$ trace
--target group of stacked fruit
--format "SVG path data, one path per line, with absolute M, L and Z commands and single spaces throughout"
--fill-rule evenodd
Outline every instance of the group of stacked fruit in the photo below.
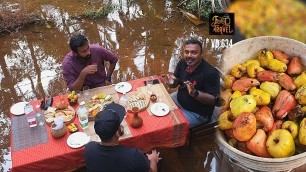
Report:
M 71 91 L 73 92 L 69 93 L 67 97 L 68 99 L 69 104 L 73 106 L 73 105 L 77 104 L 78 100 L 78 95 L 77 97 L 76 91 Z
M 263 157 L 272 158 L 281 158 L 288 157 L 306 151 L 306 74 L 300 57 L 296 56 L 291 56 L 279 50 L 274 50 L 262 49 L 258 51 L 257 59 L 244 61 L 244 63 L 235 65 L 230 72 L 231 73 L 223 77 L 226 90 L 221 91 L 221 96 L 225 103 L 221 108 L 221 113 L 218 120 L 219 128 L 225 132 L 230 145 L 246 153 Z

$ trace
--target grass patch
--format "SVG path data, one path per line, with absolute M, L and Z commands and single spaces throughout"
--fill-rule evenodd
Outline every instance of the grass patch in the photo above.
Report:
M 182 0 L 179 6 L 183 9 L 197 16 L 199 19 L 206 20 L 209 18 L 210 13 L 214 12 L 217 13 L 223 12 L 225 11 L 224 9 L 226 4 L 225 4 L 224 0 L 219 2 L 215 0 L 207 0 L 203 1 L 195 0 Z M 213 5 L 214 3 L 214 7 Z
M 116 8 L 114 6 L 110 5 L 104 5 L 104 6 L 97 9 L 95 8 L 90 9 L 86 9 L 84 12 L 84 17 L 90 18 L 93 19 L 97 19 L 106 17 L 109 13 L 114 12 L 112 11 Z

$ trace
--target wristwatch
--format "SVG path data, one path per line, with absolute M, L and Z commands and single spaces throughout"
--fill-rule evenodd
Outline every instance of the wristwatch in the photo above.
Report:
M 194 96 L 192 97 L 197 98 L 195 97 L 199 96 L 199 91 L 197 90 L 194 91 Z
M 105 78 L 106 80 L 111 82 L 112 78 L 111 77 L 107 77 Z

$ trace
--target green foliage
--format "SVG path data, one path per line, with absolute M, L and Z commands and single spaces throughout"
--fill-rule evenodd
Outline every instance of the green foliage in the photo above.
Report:
M 200 16 L 201 19 L 207 19 L 209 18 L 209 14 L 213 12 L 223 12 L 222 8 L 219 3 L 215 3 L 215 8 L 213 9 L 212 5 L 212 1 L 210 1 L 204 0 L 200 1 L 200 9 L 198 6 L 198 1 L 200 0 L 185 0 L 185 1 L 181 3 L 181 8 L 186 10 L 187 11 L 196 15 L 197 16 L 201 15 Z
M 104 5 L 104 6 L 98 9 L 92 8 L 94 9 L 86 9 L 84 12 L 84 16 L 92 19 L 96 19 L 105 17 L 115 9 L 112 5 Z

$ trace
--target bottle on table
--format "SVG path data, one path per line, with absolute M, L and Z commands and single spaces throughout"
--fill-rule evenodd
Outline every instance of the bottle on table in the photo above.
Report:
M 30 127 L 34 127 L 37 126 L 36 116 L 35 115 L 34 110 L 32 105 L 28 104 L 26 104 L 24 108 L 25 115 L 28 123 Z
M 86 102 L 82 101 L 77 109 L 78 118 L 82 129 L 84 129 L 88 127 L 88 114 L 89 112 L 85 105 L 85 103 Z

